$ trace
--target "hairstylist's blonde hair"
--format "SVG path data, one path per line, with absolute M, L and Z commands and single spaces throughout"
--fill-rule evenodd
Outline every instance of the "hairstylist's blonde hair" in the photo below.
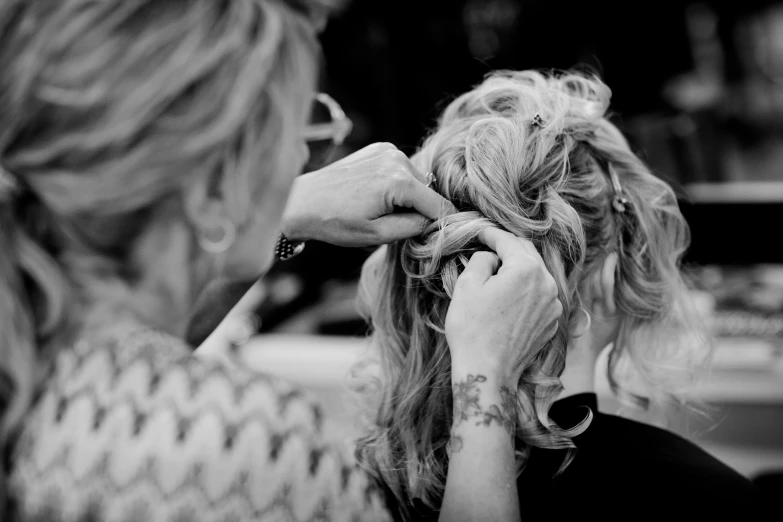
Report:
M 319 0 L 4 0 L 0 14 L 0 166 L 18 180 L 22 190 L 13 200 L 0 202 L 0 410 L 2 417 L 1 450 L 26 412 L 37 384 L 43 379 L 50 353 L 77 319 L 81 296 L 95 280 L 132 282 L 136 276 L 132 256 L 135 240 L 149 230 L 163 212 L 179 211 L 173 201 L 183 183 L 207 178 L 216 186 L 226 179 L 235 190 L 222 194 L 232 206 L 248 209 L 274 174 L 290 168 L 280 144 L 302 129 L 291 121 L 314 89 L 318 49 L 311 15 L 326 2 Z
M 612 251 L 618 256 L 614 299 L 624 318 L 611 354 L 609 372 L 615 391 L 644 405 L 646 400 L 676 398 L 678 377 L 689 376 L 694 348 L 695 319 L 678 265 L 688 243 L 688 229 L 671 188 L 649 172 L 614 125 L 605 118 L 611 91 L 599 79 L 579 74 L 545 74 L 529 71 L 494 73 L 480 85 L 452 102 L 415 158 L 416 167 L 436 174 L 438 191 L 461 211 L 436 222 L 424 236 L 390 245 L 375 303 L 371 303 L 375 345 L 381 358 L 380 382 L 362 388 L 375 406 L 370 433 L 360 441 L 359 456 L 406 506 L 418 497 L 429 507 L 439 508 L 449 461 L 446 449 L 453 417 L 449 352 L 443 328 L 447 308 L 457 278 L 472 252 L 481 248 L 475 238 L 484 227 L 499 227 L 533 241 L 556 281 L 564 311 L 557 335 L 524 372 L 519 383 L 518 463 L 521 470 L 532 446 L 547 448 L 571 448 L 570 433 L 549 421 L 548 410 L 562 389 L 559 379 L 565 364 L 569 328 L 580 305 L 579 284 Z M 627 357 L 649 389 L 646 397 L 625 393 L 616 378 L 618 363 Z M 615 172 L 628 203 L 625 213 L 612 210 L 614 193 L 609 172 Z

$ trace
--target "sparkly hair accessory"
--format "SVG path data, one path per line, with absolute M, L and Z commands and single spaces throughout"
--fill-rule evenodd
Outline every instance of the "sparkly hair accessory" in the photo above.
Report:
M 545 124 L 544 121 L 538 113 L 533 117 L 532 121 L 532 125 L 541 128 L 543 128 Z
M 436 176 L 431 172 L 427 172 L 426 174 L 426 178 L 427 182 L 425 186 L 429 188 L 433 187 L 437 180 Z
M 619 177 L 613 167 L 609 164 L 608 169 L 609 174 L 614 190 L 614 195 L 612 203 L 612 206 L 615 211 L 619 213 L 625 213 L 631 203 L 624 195 L 622 188 L 619 181 Z

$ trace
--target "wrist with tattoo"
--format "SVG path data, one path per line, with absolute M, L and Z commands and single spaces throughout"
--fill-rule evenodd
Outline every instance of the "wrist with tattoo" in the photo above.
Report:
M 495 379 L 489 378 L 482 373 L 452 375 L 453 409 L 453 419 L 451 435 L 449 446 L 449 453 L 461 451 L 463 444 L 463 438 L 461 432 L 464 428 L 470 426 L 491 428 L 496 426 L 502 428 L 508 433 L 513 444 L 517 420 L 517 392 Z

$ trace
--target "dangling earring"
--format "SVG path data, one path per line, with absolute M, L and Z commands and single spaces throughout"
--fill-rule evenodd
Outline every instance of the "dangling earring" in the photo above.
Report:
M 221 254 L 228 250 L 233 244 L 236 239 L 237 232 L 236 227 L 227 217 L 221 217 L 218 222 L 221 236 L 217 239 L 210 239 L 203 230 L 197 230 L 197 240 L 200 247 L 205 251 L 212 254 Z
M 578 338 L 582 336 L 590 330 L 592 325 L 592 321 L 591 316 L 584 308 L 581 307 L 576 310 L 583 312 L 587 319 L 587 324 L 583 331 L 576 333 L 571 334 L 571 338 Z

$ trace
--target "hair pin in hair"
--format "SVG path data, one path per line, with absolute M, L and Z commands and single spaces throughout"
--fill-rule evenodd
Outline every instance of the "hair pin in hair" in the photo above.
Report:
M 621 196 L 615 196 L 612 205 L 616 212 L 622 213 L 626 212 L 627 208 L 630 203 L 628 199 Z
M 607 169 L 613 186 L 614 194 L 612 205 L 614 210 L 619 213 L 625 213 L 631 201 L 624 197 L 622 187 L 620 184 L 619 178 L 615 170 L 610 164 Z
M 541 116 L 537 113 L 538 114 L 535 114 L 532 120 L 532 125 L 541 128 L 543 128 L 545 124 L 544 121 Z
M 434 184 L 438 181 L 435 175 L 431 172 L 427 172 L 426 174 L 426 178 L 427 182 L 425 186 L 428 188 L 434 188 Z

